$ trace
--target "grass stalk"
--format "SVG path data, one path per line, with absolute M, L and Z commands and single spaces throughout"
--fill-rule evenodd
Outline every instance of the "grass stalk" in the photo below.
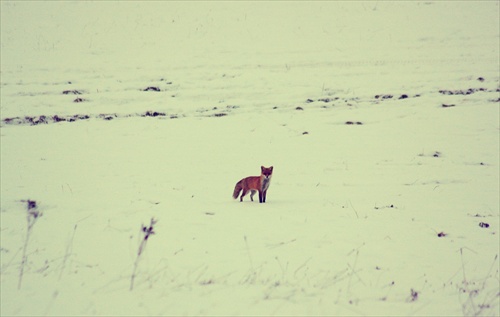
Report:
M 20 289 L 22 285 L 22 282 L 24 274 L 24 268 L 27 261 L 27 254 L 26 254 L 29 241 L 32 231 L 33 227 L 37 220 L 42 214 L 38 211 L 38 207 L 36 201 L 26 200 L 27 206 L 27 212 L 26 216 L 27 222 L 27 229 L 25 241 L 23 247 L 22 256 L 22 260 L 20 266 L 18 284 L 18 289 Z
M 157 222 L 158 221 L 153 218 L 151 218 L 149 226 L 146 226 L 142 225 L 142 229 L 141 230 L 144 236 L 143 237 L 139 246 L 136 258 L 134 264 L 132 273 L 131 278 L 130 287 L 130 291 L 132 291 L 134 286 L 135 278 L 137 274 L 137 270 L 140 259 L 145 247 L 148 240 L 151 235 L 155 234 L 154 230 L 154 226 Z
M 59 280 L 60 280 L 63 274 L 66 264 L 67 260 L 71 254 L 72 252 L 72 248 L 75 235 L 77 227 L 77 225 L 75 224 L 72 236 L 66 247 L 65 254 L 62 265 L 61 270 L 59 276 Z

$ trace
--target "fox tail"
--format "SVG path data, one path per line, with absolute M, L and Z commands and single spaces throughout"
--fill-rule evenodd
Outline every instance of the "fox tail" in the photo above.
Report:
M 243 180 L 242 180 L 237 183 L 236 183 L 233 194 L 233 198 L 236 199 L 238 198 L 239 194 L 243 188 L 242 184 Z

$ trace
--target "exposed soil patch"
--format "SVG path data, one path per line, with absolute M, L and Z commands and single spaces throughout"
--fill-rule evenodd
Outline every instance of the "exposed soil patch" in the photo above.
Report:
M 393 97 L 393 95 L 387 94 L 385 95 L 375 95 L 374 98 L 377 99 L 392 99 Z
M 440 93 L 444 95 L 469 95 L 478 92 L 486 92 L 489 90 L 485 88 L 470 88 L 466 90 L 439 90 L 439 94 Z
M 172 114 L 168 115 L 163 112 L 149 110 L 144 113 L 120 114 L 115 113 L 92 115 L 82 115 L 80 114 L 64 116 L 60 115 L 44 116 L 46 115 L 34 116 L 16 117 L 6 118 L 2 120 L 2 123 L 8 125 L 28 125 L 33 126 L 43 124 L 66 122 L 74 122 L 82 120 L 95 119 L 99 119 L 109 121 L 120 118 L 141 117 L 167 118 L 174 119 L 181 117 L 177 114 Z M 223 117 L 228 115 L 231 109 L 239 107 L 237 106 L 227 106 L 227 109 L 222 109 L 218 112 L 207 115 L 209 117 Z M 216 106 L 211 110 L 217 110 Z
M 153 117 L 162 116 L 166 116 L 166 113 L 159 112 L 153 111 L 147 111 L 147 112 L 141 115 L 141 117 Z
M 393 204 L 389 204 L 391 205 L 381 206 L 382 207 L 375 206 L 374 208 L 375 210 L 388 209 L 394 209 L 398 208 Z
M 236 109 L 240 107 L 236 105 L 228 105 L 224 108 L 225 107 L 220 108 L 218 107 L 206 108 L 202 108 L 195 111 L 199 113 L 206 114 L 203 116 L 212 117 L 222 117 L 226 116 L 234 109 Z
M 321 98 L 317 100 L 321 102 L 327 103 L 338 100 L 340 99 L 337 97 L 333 98 Z
M 98 115 L 99 116 L 97 117 L 108 121 L 110 120 L 114 120 L 112 119 L 117 118 L 117 114 L 102 114 Z
M 227 116 L 227 113 L 216 113 L 211 116 L 217 117 L 220 117 Z
M 48 116 L 44 115 L 6 118 L 2 120 L 2 123 L 9 125 L 28 125 L 33 126 L 43 124 L 55 123 L 64 122 L 74 122 L 84 120 L 88 120 L 92 118 L 105 120 L 108 121 L 118 118 L 137 117 L 164 117 L 167 115 L 165 113 L 153 111 L 147 111 L 146 113 L 134 114 L 121 115 L 114 113 L 110 114 L 86 115 L 79 114 L 63 116 L 59 115 Z M 177 115 L 172 115 L 171 118 L 177 118 Z
M 377 100 L 383 100 L 394 99 L 401 100 L 411 98 L 409 94 L 408 94 L 405 93 L 398 96 L 390 94 L 382 94 L 376 95 L 373 97 Z M 412 96 L 413 98 L 417 98 L 420 97 L 420 94 L 417 94 Z
M 90 119 L 90 115 L 85 115 L 75 114 L 77 115 L 65 116 L 54 115 L 52 116 L 47 116 L 43 115 L 39 116 L 33 116 L 17 117 L 7 118 L 3 120 L 2 119 L 3 123 L 11 125 L 35 125 L 52 123 L 56 123 L 64 121 L 69 122 L 73 122 L 81 120 L 85 120 Z
M 159 92 L 162 90 L 158 87 L 150 86 L 142 90 L 145 91 L 152 91 Z
M 66 95 L 70 94 L 77 95 L 81 95 L 82 93 L 81 91 L 75 90 L 64 90 L 62 93 Z

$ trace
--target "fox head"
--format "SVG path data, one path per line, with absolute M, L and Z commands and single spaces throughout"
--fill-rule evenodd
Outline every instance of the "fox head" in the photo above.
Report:
M 272 166 L 268 168 L 267 168 L 263 166 L 261 166 L 261 175 L 262 175 L 267 179 L 271 177 L 273 170 L 273 166 Z

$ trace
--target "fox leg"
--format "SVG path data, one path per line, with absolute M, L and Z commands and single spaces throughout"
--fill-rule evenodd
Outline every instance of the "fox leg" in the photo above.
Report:
M 261 191 L 259 191 L 259 203 L 262 203 L 263 201 L 263 192 Z
M 243 198 L 248 192 L 248 190 L 247 189 L 243 189 L 242 193 L 240 197 L 240 202 L 244 201 L 243 200 Z
M 263 191 L 263 194 L 262 197 L 263 195 L 262 199 L 263 197 L 262 202 L 265 203 L 266 202 L 267 190 L 265 191 Z
M 252 202 L 253 200 L 253 196 L 255 195 L 256 191 L 255 190 L 251 190 L 251 195 L 250 196 Z

